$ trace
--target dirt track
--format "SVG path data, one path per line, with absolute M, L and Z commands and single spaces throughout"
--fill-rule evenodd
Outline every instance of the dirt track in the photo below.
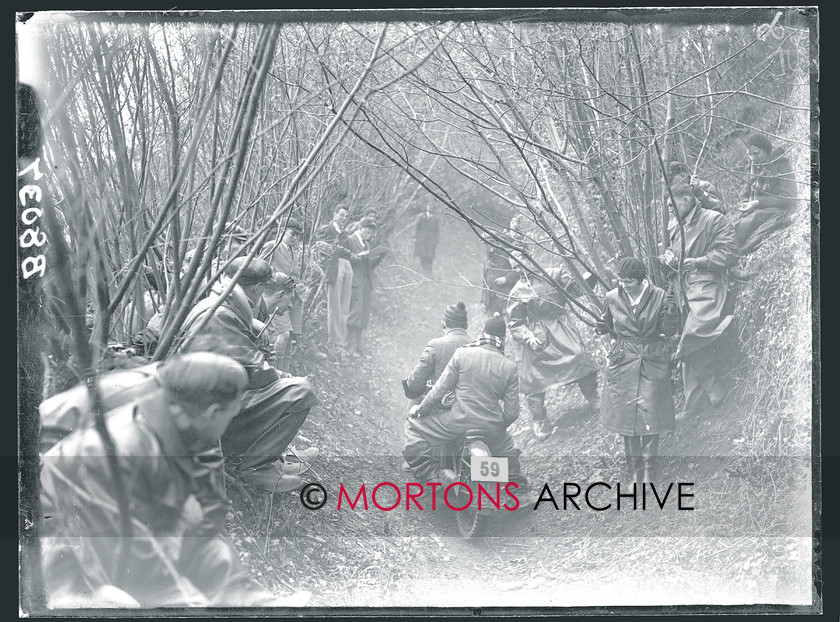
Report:
M 410 370 L 428 340 L 439 334 L 442 308 L 461 299 L 467 304 L 471 337 L 483 322 L 478 289 L 483 249 L 465 226 L 445 216 L 434 281 L 423 279 L 407 233 L 393 241 L 395 256 L 379 268 L 373 315 L 365 357 L 337 351 L 329 361 L 306 368 L 321 398 L 300 433 L 321 447 L 323 453 L 310 479 L 323 482 L 331 498 L 321 511 L 304 510 L 295 496 L 282 497 L 271 507 L 273 522 L 266 541 L 264 508 L 257 499 L 236 515 L 251 539 L 241 542 L 254 572 L 280 588 L 306 588 L 314 592 L 313 607 L 392 606 L 435 607 L 574 606 L 786 602 L 806 577 L 801 566 L 810 564 L 806 531 L 763 529 L 764 537 L 731 526 L 755 520 L 732 505 L 735 482 L 725 471 L 733 465 L 727 454 L 740 431 L 736 415 L 723 408 L 663 439 L 662 452 L 681 457 L 669 472 L 676 480 L 696 482 L 696 512 L 555 512 L 547 502 L 534 511 L 530 507 L 496 518 L 487 537 L 467 542 L 456 535 L 452 511 L 405 511 L 404 503 L 394 511 L 335 509 L 340 483 L 352 491 L 387 480 L 402 486 L 409 476 L 401 467 L 402 431 L 408 406 L 399 382 Z M 554 434 L 544 442 L 534 440 L 525 406 L 511 430 L 536 490 L 544 483 L 614 481 L 621 477 L 619 437 L 604 432 L 575 387 L 549 392 L 549 414 L 556 426 Z M 809 510 L 809 499 L 796 499 L 796 503 Z M 770 506 L 750 509 L 750 513 L 772 511 Z

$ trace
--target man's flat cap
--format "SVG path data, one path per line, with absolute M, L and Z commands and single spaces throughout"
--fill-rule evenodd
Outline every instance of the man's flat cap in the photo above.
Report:
M 256 257 L 251 259 L 238 281 L 239 285 L 253 285 L 267 281 L 272 277 L 272 269 L 270 264 L 264 260 Z M 233 277 L 247 260 L 245 257 L 238 257 L 232 261 L 225 271 L 228 276 Z

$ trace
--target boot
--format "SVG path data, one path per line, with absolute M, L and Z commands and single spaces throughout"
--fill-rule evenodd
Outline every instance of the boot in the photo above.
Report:
M 532 420 L 532 425 L 534 433 L 538 440 L 543 440 L 549 437 L 552 431 L 547 418 L 547 413 L 544 404 L 544 394 L 535 394 L 526 396 L 526 401 Z
M 624 441 L 626 464 L 630 480 L 641 486 L 643 476 L 643 466 L 641 454 L 641 443 L 640 436 L 623 436 Z
M 321 451 L 316 447 L 311 447 L 304 450 L 298 450 L 292 446 L 289 446 L 286 451 L 281 456 L 286 463 L 302 462 L 308 465 L 312 464 Z
M 283 473 L 283 468 L 275 463 L 255 468 L 249 468 L 238 470 L 234 477 L 241 483 L 271 494 L 289 492 L 296 490 L 302 486 L 304 482 L 299 476 Z
M 598 377 L 596 371 L 577 381 L 582 394 L 595 412 L 600 411 L 600 398 L 598 392 Z
M 306 472 L 319 454 L 319 449 L 315 447 L 311 447 L 305 450 L 298 451 L 290 445 L 281 457 L 280 465 L 284 474 L 289 475 L 300 475 Z
M 643 465 L 643 474 L 642 483 L 649 484 L 656 479 L 656 462 L 658 454 L 659 434 L 652 435 L 645 435 L 641 437 L 641 454 Z
M 739 266 L 735 266 L 728 269 L 728 274 L 731 280 L 741 283 L 745 283 L 749 281 L 754 275 L 752 271 L 744 267 Z

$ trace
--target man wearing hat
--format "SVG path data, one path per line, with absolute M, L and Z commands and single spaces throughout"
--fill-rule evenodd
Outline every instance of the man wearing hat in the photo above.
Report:
M 257 333 L 264 328 L 254 322 L 252 309 L 260 299 L 266 282 L 271 278 L 272 268 L 264 259 L 255 258 L 246 263 L 245 256 L 234 260 L 226 270 L 227 275 L 214 285 L 209 296 L 196 305 L 185 320 L 181 335 L 182 350 L 189 351 L 195 347 L 196 337 L 203 335 L 216 336 L 224 348 L 223 352 L 243 365 L 248 373 L 248 389 L 245 394 L 242 414 L 233 422 L 222 437 L 222 448 L 233 469 L 233 476 L 245 483 L 269 492 L 287 492 L 301 486 L 303 482 L 298 475 L 305 468 L 300 461 L 293 464 L 283 461 L 283 454 L 317 400 L 311 385 L 306 378 L 289 376 L 268 364 L 265 358 L 265 349 Z M 241 271 L 231 292 L 214 311 L 203 328 L 198 328 L 231 281 Z M 311 462 L 319 453 L 316 447 L 297 454 L 303 463 Z
M 274 276 L 266 284 L 264 297 L 266 318 L 272 317 L 268 325 L 274 337 L 274 347 L 277 358 L 276 367 L 284 372 L 289 370 L 293 351 L 302 333 L 302 308 L 307 288 L 301 281 L 301 259 L 298 251 L 303 237 L 303 227 L 297 219 L 291 217 L 287 220 L 281 240 L 277 243 L 268 243 L 263 249 L 262 256 L 267 258 L 274 271 Z
M 545 393 L 551 387 L 577 383 L 583 395 L 595 411 L 599 408 L 597 364 L 592 354 L 587 351 L 567 309 L 567 297 L 555 288 L 554 283 L 558 283 L 570 295 L 578 297 L 581 293 L 571 274 L 564 267 L 548 268 L 549 281 L 540 273 L 528 270 L 510 292 L 507 312 L 515 348 L 515 359 L 520 366 L 521 390 L 525 394 L 535 436 L 540 440 L 547 438 L 552 432 L 545 406 Z
M 658 452 L 659 433 L 675 430 L 675 414 L 671 384 L 670 361 L 666 337 L 673 336 L 679 329 L 679 313 L 675 302 L 661 289 L 648 281 L 644 263 L 636 257 L 626 257 L 618 262 L 619 286 L 606 294 L 602 319 L 596 323 L 596 333 L 610 335 L 612 339 L 608 360 L 600 421 L 607 429 L 623 436 L 626 459 L 633 480 L 639 483 L 650 483 L 654 476 L 654 462 Z
M 478 340 L 456 349 L 441 375 L 419 405 L 412 406 L 405 426 L 406 440 L 403 454 L 414 475 L 422 482 L 440 479 L 434 447 L 460 437 L 470 430 L 483 430 L 487 435 L 488 444 L 493 456 L 509 456 L 509 475 L 512 480 L 520 477 L 518 454 L 507 428 L 519 417 L 519 377 L 516 364 L 504 356 L 506 328 L 504 320 L 496 314 L 485 322 L 482 335 Z M 439 410 L 442 396 L 454 390 L 454 403 L 449 410 Z
M 704 180 L 700 180 L 697 176 L 692 174 L 688 166 L 681 162 L 675 161 L 670 163 L 670 183 L 672 187 L 687 185 L 691 187 L 702 208 L 717 211 L 721 213 L 726 213 L 722 196 L 716 188 L 711 182 Z
M 351 252 L 350 261 L 353 269 L 352 290 L 350 308 L 347 322 L 348 340 L 358 353 L 362 353 L 362 336 L 369 323 L 373 284 L 373 271 L 379 264 L 384 257 L 384 253 L 373 251 L 371 241 L 376 233 L 377 227 L 376 221 L 369 217 L 364 217 L 358 227 L 347 239 L 347 245 Z
M 676 206 L 669 204 L 675 214 L 669 223 L 670 247 L 659 258 L 663 266 L 671 272 L 671 289 L 680 305 L 684 323 L 676 355 L 682 364 L 685 400 L 684 410 L 678 418 L 695 415 L 710 405 L 714 407 L 724 399 L 724 389 L 719 372 L 722 364 L 718 352 L 722 345 L 720 339 L 733 319 L 727 300 L 729 293 L 729 282 L 727 272 L 737 261 L 735 229 L 725 216 L 713 211 L 700 209 L 692 189 L 686 185 L 673 190 Z M 681 267 L 679 259 L 684 244 L 685 252 Z M 680 215 L 683 223 L 681 228 L 676 213 Z
M 43 513 L 41 547 L 48 605 L 52 608 L 230 606 L 302 606 L 312 595 L 302 592 L 290 598 L 280 598 L 249 577 L 225 528 L 226 505 L 219 513 L 217 505 L 224 496 L 224 487 L 219 478 L 218 468 L 202 459 L 238 414 L 249 378 L 244 368 L 232 359 L 205 351 L 178 356 L 158 366 L 157 384 L 138 399 L 122 404 L 104 415 L 118 456 L 131 533 L 126 532 L 120 511 L 120 499 L 100 434 L 91 424 L 76 430 L 43 455 L 41 475 L 41 508 Z
M 466 331 L 468 324 L 466 307 L 462 301 L 456 304 L 450 305 L 444 310 L 441 326 L 445 334 L 428 342 L 417 364 L 408 377 L 402 380 L 402 384 L 406 397 L 411 400 L 413 404 L 420 404 L 423 397 L 440 376 L 457 348 L 467 344 L 470 340 Z
M 790 161 L 780 153 L 775 153 L 769 139 L 763 134 L 753 133 L 746 140 L 750 161 L 750 177 L 741 194 L 739 208 L 739 219 L 735 227 L 736 234 L 742 256 L 749 254 L 759 247 L 770 234 L 791 224 L 791 214 L 796 206 L 796 184 L 795 177 Z

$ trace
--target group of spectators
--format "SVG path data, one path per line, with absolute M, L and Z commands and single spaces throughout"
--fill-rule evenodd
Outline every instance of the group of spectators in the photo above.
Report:
M 274 240 L 264 244 L 253 260 L 251 278 L 262 278 L 260 293 L 253 309 L 262 342 L 269 341 L 264 354 L 277 369 L 288 372 L 303 335 L 305 304 L 317 303 L 322 292 L 326 302 L 328 343 L 351 352 L 362 353 L 364 342 L 363 336 L 369 324 L 374 271 L 389 250 L 376 244 L 377 226 L 375 211 L 354 222 L 348 222 L 348 209 L 338 206 L 328 223 L 315 231 L 310 244 L 304 246 L 304 228 L 298 219 L 290 217 L 282 221 L 281 234 Z M 136 294 L 134 302 L 129 306 L 127 328 L 137 350 L 146 355 L 153 353 L 162 328 L 164 295 L 159 287 L 160 275 L 149 268 L 144 276 L 149 288 Z M 215 253 L 212 267 L 216 269 L 231 257 L 246 255 L 249 249 L 245 246 L 251 236 L 241 227 L 233 225 L 225 235 L 226 243 Z M 181 274 L 184 278 L 196 250 L 189 250 L 183 259 Z M 226 276 L 234 275 L 242 263 L 227 265 Z M 316 351 L 316 358 L 328 358 L 328 348 Z
M 317 399 L 309 380 L 288 373 L 293 353 L 302 332 L 303 306 L 314 286 L 303 283 L 301 249 L 304 230 L 298 219 L 288 217 L 279 236 L 251 259 L 236 257 L 189 312 L 167 360 L 113 373 L 42 402 L 42 426 L 52 429 L 51 446 L 43 448 L 41 488 L 43 570 L 51 607 L 277 606 L 306 604 L 308 592 L 280 598 L 247 575 L 225 525 L 228 510 L 225 477 L 266 493 L 295 491 L 320 450 L 291 445 Z M 669 273 L 668 292 L 651 283 L 643 260 L 628 256 L 617 262 L 618 286 L 606 294 L 595 332 L 611 338 L 603 390 L 599 396 L 598 364 L 573 323 L 569 302 L 582 295 L 581 279 L 558 267 L 544 270 L 491 244 L 486 261 L 484 307 L 488 316 L 477 339 L 469 338 L 466 306 L 460 302 L 443 310 L 442 337 L 430 341 L 402 388 L 413 403 L 406 426 L 405 464 L 422 482 L 438 478 L 434 447 L 471 429 L 484 429 L 493 453 L 511 457 L 510 477 L 519 478 L 518 452 L 506 428 L 519 417 L 520 393 L 524 394 L 536 439 L 546 439 L 552 432 L 544 399 L 548 388 L 575 383 L 607 429 L 623 435 L 627 459 L 636 482 L 652 482 L 659 435 L 676 427 L 671 379 L 672 351 L 681 368 L 685 400 L 682 416 L 693 417 L 724 400 L 718 347 L 733 319 L 728 277 L 739 260 L 788 222 L 795 198 L 790 163 L 772 153 L 768 139 L 758 134 L 748 140 L 753 165 L 736 226 L 722 213 L 723 200 L 713 186 L 674 166 L 669 249 L 657 258 Z M 373 244 L 378 226 L 370 214 L 349 228 L 347 209 L 337 208 L 329 223 L 315 231 L 313 247 L 327 301 L 328 339 L 334 345 L 361 351 L 370 315 L 372 272 L 388 251 Z M 438 233 L 437 221 L 428 209 L 415 222 L 416 239 L 428 237 L 417 253 L 430 275 Z M 152 316 L 141 334 L 146 346 L 160 333 L 160 317 Z M 96 413 L 106 413 L 107 431 L 98 423 Z M 509 335 L 514 356 L 505 355 Z M 582 278 L 591 288 L 592 274 Z
M 364 333 L 369 324 L 373 286 L 373 272 L 387 254 L 386 247 L 374 246 L 377 227 L 375 219 L 370 215 L 363 217 L 353 229 L 347 227 L 347 210 L 340 206 L 335 212 L 331 222 L 317 230 L 315 247 L 326 291 L 328 342 L 341 347 L 349 347 L 357 353 L 362 353 L 364 346 Z
M 308 379 L 289 374 L 292 356 L 303 329 L 303 306 L 313 287 L 326 287 L 329 339 L 333 344 L 361 349 L 370 314 L 371 272 L 386 254 L 384 248 L 371 246 L 378 226 L 371 214 L 364 217 L 348 232 L 346 209 L 338 208 L 330 223 L 315 232 L 314 257 L 319 284 L 304 283 L 301 246 L 304 230 L 298 219 L 287 217 L 278 238 L 264 245 L 250 260 L 246 256 L 247 232 L 234 228 L 217 259 L 228 266 L 187 314 L 168 360 L 108 373 L 91 388 L 81 385 L 44 401 L 41 406 L 42 448 L 43 569 L 49 602 L 52 607 L 284 606 L 305 604 L 308 592 L 279 598 L 247 575 L 225 525 L 228 506 L 226 478 L 250 489 L 272 494 L 298 490 L 304 483 L 302 476 L 319 454 L 318 447 L 296 448 L 291 444 L 318 399 Z M 161 312 L 150 314 L 147 308 L 162 301 L 155 287 L 144 293 L 142 311 L 134 316 L 141 326 L 136 342 L 152 353 L 161 332 Z M 106 413 L 107 434 L 98 426 L 90 426 L 92 412 Z M 116 455 L 116 465 L 107 459 L 109 444 Z M 187 254 L 184 273 L 193 256 Z
M 552 433 L 545 406 L 546 389 L 576 383 L 606 429 L 623 436 L 626 459 L 634 482 L 653 482 L 660 434 L 675 429 L 676 420 L 690 420 L 723 402 L 726 393 L 722 378 L 726 340 L 731 339 L 734 303 L 729 277 L 744 280 L 751 276 L 738 266 L 739 260 L 759 248 L 771 233 L 787 226 L 795 206 L 795 184 L 789 160 L 773 150 L 766 136 L 754 133 L 746 139 L 751 161 L 750 174 L 741 196 L 735 223 L 725 215 L 724 199 L 712 183 L 697 179 L 683 163 L 671 164 L 669 204 L 671 214 L 668 249 L 656 258 L 668 276 L 667 290 L 657 286 L 648 278 L 646 262 L 636 257 L 621 258 L 616 265 L 617 286 L 606 293 L 594 332 L 610 338 L 602 400 L 599 395 L 598 367 L 575 326 L 568 302 L 582 295 L 580 282 L 563 267 L 541 269 L 511 247 L 527 243 L 513 222 L 509 232 L 487 242 L 482 301 L 487 319 L 479 338 L 473 342 L 467 334 L 467 315 L 463 302 L 445 309 L 442 321 L 443 336 L 429 342 L 415 368 L 403 381 L 403 390 L 412 403 L 406 427 L 405 464 L 418 478 L 447 479 L 438 474 L 434 447 L 474 429 L 484 430 L 496 454 L 512 458 L 511 477 L 519 473 L 518 454 L 506 429 L 519 415 L 519 394 L 524 394 L 535 438 L 543 440 Z M 679 365 L 683 383 L 684 405 L 677 415 L 671 380 L 672 364 Z M 504 354 L 508 334 L 514 351 L 511 358 Z M 591 287 L 596 282 L 587 272 L 580 279 Z

